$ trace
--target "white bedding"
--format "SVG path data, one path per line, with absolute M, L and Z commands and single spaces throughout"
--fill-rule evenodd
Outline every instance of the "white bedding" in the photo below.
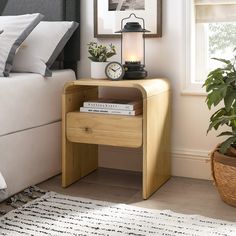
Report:
M 75 80 L 75 73 L 71 70 L 53 71 L 53 77 L 45 78 L 38 74 L 20 73 L 13 73 L 10 77 L 0 79 L 0 201 L 18 192 L 31 185 L 34 185 L 60 173 L 61 169 L 61 97 L 64 84 L 68 81 Z
M 0 137 L 0 171 L 4 178 L 7 185 L 7 189 L 3 190 L 0 197 L 0 201 L 5 198 L 23 190 L 31 185 L 37 184 L 60 173 L 61 171 L 61 122 L 57 122 L 55 123 L 35 128 Z
M 54 71 L 53 76 L 49 78 L 45 78 L 38 74 L 22 73 L 13 73 L 7 78 L 0 79 L 0 137 L 3 136 L 20 131 L 48 124 L 61 120 L 61 97 L 63 85 L 66 81 L 75 80 L 75 73 L 71 70 L 61 70 L 59 71 Z
M 6 189 L 7 187 L 5 180 L 2 175 L 0 171 L 0 190 Z
M 5 199 L 7 193 L 6 188 L 7 190 L 7 186 L 5 180 L 2 175 L 0 171 L 0 203 L 1 201 L 1 200 Z

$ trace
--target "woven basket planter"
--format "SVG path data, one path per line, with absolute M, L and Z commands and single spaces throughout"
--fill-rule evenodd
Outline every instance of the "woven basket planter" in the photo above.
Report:
M 236 207 L 236 157 L 224 155 L 219 152 L 218 147 L 212 152 L 211 156 L 212 168 L 212 175 L 219 193 L 223 201 L 232 206 Z M 230 155 L 234 155 L 235 151 L 235 149 L 231 150 Z

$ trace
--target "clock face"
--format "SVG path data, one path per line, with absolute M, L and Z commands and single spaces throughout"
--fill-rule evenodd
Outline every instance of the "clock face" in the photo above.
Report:
M 106 75 L 109 79 L 114 80 L 119 80 L 123 78 L 124 74 L 125 73 L 124 68 L 120 63 L 116 62 L 111 62 L 106 66 L 105 71 Z

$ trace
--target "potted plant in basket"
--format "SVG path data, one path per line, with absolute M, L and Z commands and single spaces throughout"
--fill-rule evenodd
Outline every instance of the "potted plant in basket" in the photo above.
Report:
M 90 42 L 88 45 L 88 51 L 90 55 L 88 58 L 92 61 L 91 64 L 91 78 L 96 79 L 102 79 L 106 78 L 105 72 L 105 68 L 108 63 L 107 59 L 112 57 L 112 56 L 116 55 L 116 50 L 114 45 L 110 44 L 108 47 L 103 45 L 98 45 L 97 42 Z
M 233 60 L 230 60 L 214 58 L 212 59 L 222 62 L 223 66 L 212 71 L 208 75 L 208 77 L 203 86 L 206 88 L 207 96 L 206 102 L 210 110 L 212 107 L 221 106 L 210 118 L 210 124 L 207 132 L 213 129 L 218 130 L 219 127 L 223 126 L 226 130 L 217 136 L 224 136 L 225 140 L 220 144 L 216 148 L 212 153 L 211 157 L 212 165 L 212 172 L 215 183 L 222 199 L 229 204 L 236 207 L 236 66 L 236 55 Z

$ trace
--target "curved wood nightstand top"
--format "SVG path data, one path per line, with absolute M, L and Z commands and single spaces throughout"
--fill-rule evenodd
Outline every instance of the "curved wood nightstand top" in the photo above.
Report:
M 167 79 L 161 78 L 154 78 L 139 80 L 127 80 L 113 81 L 106 79 L 100 79 L 83 78 L 85 79 L 81 79 L 74 81 L 67 82 L 64 87 L 64 94 L 69 93 L 70 93 L 71 89 L 74 90 L 74 87 L 78 85 L 79 86 L 91 86 L 112 87 L 119 87 L 136 88 L 140 90 L 142 92 L 143 98 L 145 98 L 170 90 L 170 83 Z

